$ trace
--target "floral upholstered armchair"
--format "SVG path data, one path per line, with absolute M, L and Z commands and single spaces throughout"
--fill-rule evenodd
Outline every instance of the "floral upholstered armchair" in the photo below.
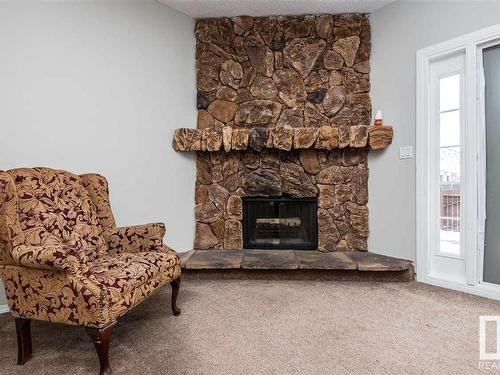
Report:
M 98 174 L 77 175 L 63 171 L 44 168 L 23 168 L 0 172 L 0 276 L 3 280 L 11 313 L 15 317 L 18 343 L 18 364 L 23 365 L 31 356 L 31 342 L 30 323 L 31 319 L 84 326 L 96 347 L 100 363 L 100 374 L 110 374 L 108 352 L 112 328 L 118 318 L 140 303 L 161 286 L 170 281 L 172 288 L 172 309 L 175 316 L 181 312 L 175 305 L 179 288 L 181 271 L 178 254 L 161 243 L 166 230 L 163 224 L 150 224 L 117 228 L 113 216 L 109 202 L 107 180 Z

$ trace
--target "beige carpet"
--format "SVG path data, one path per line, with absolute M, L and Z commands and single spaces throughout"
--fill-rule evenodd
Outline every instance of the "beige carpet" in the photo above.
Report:
M 500 304 L 493 301 L 414 283 L 390 283 L 224 280 L 220 281 L 185 281 L 181 287 L 180 304 L 184 312 L 177 318 L 171 315 L 169 307 L 170 288 L 167 287 L 127 315 L 116 326 L 112 343 L 111 362 L 115 374 L 390 374 L 472 374 L 478 371 L 478 315 L 500 314 Z M 25 367 L 16 367 L 16 345 L 13 319 L 4 314 L 0 318 L 0 374 L 97 374 L 97 362 L 94 349 L 82 328 L 34 322 L 32 326 L 34 357 Z

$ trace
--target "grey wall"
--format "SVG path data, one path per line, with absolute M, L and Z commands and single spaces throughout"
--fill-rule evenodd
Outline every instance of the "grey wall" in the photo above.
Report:
M 394 143 L 386 150 L 379 153 L 372 152 L 369 158 L 370 177 L 369 182 L 370 233 L 369 242 L 369 251 L 415 260 L 415 159 L 407 160 L 399 160 L 399 147 L 410 145 L 415 148 L 416 130 L 415 126 L 416 50 L 434 44 L 499 23 L 500 23 L 500 1 L 404 1 L 400 0 L 377 11 L 371 15 L 372 35 L 371 79 L 372 83 L 371 96 L 374 110 L 383 109 L 385 122 L 394 126 Z
M 111 201 L 118 225 L 163 221 L 167 226 L 166 242 L 181 252 L 192 248 L 194 233 L 193 201 L 195 168 L 194 156 L 174 152 L 171 146 L 173 128 L 196 126 L 194 34 L 194 20 L 154 1 L 90 1 L 86 2 L 0 2 L 0 169 L 24 166 L 50 166 L 77 172 L 97 172 L 109 177 Z M 0 305 L 6 303 L 1 288 Z
M 484 280 L 491 283 L 500 284 L 500 231 L 498 230 L 500 223 L 500 175 L 497 168 L 500 164 L 500 149 L 497 142 L 500 138 L 500 108 L 499 104 L 500 92 L 500 46 L 495 46 L 484 51 L 484 67 L 486 87 L 485 92 L 486 122 L 486 163 L 487 167 L 486 178 L 486 220 L 485 243 L 484 272 Z

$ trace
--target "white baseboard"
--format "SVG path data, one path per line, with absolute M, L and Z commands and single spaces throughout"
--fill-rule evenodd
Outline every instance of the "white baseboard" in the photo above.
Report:
M 471 285 L 450 281 L 440 279 L 429 276 L 425 277 L 417 277 L 417 281 L 449 289 L 455 290 L 488 298 L 496 300 L 500 300 L 500 286 L 486 283 L 482 283 L 473 286 Z
M 9 312 L 10 310 L 7 304 L 3 305 L 0 305 L 0 314 Z

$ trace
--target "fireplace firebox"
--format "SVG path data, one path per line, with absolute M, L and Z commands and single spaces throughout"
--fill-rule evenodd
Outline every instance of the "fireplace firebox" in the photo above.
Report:
M 243 198 L 243 248 L 248 249 L 283 249 L 316 250 L 318 244 L 317 221 L 317 203 L 316 198 L 288 198 L 284 197 L 274 198 L 262 198 Z

